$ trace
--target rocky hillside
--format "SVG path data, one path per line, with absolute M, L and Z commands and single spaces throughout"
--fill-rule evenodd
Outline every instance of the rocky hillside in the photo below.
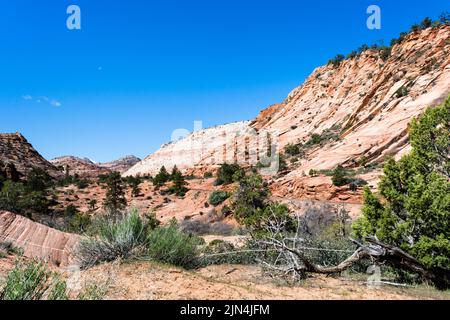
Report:
M 303 84 L 291 92 L 285 101 L 262 111 L 252 123 L 243 122 L 199 131 L 182 140 L 165 146 L 125 173 L 129 175 L 153 173 L 163 165 L 170 167 L 176 164 L 182 169 L 198 169 L 207 170 L 229 159 L 234 160 L 240 155 L 247 162 L 255 163 L 266 150 L 268 141 L 277 141 L 279 152 L 283 153 L 287 144 L 299 144 L 304 152 L 289 174 L 276 182 L 280 188 L 294 190 L 302 187 L 296 184 L 309 170 L 331 169 L 340 164 L 351 167 L 356 167 L 363 163 L 381 162 L 388 156 L 398 156 L 408 151 L 408 126 L 411 120 L 427 108 L 441 103 L 450 93 L 450 25 L 408 34 L 400 43 L 394 45 L 389 55 L 384 54 L 378 49 L 369 49 L 336 65 L 330 64 L 317 68 Z
M 5 164 L 10 163 L 14 164 L 17 170 L 23 175 L 27 175 L 32 168 L 39 168 L 48 171 L 51 176 L 58 177 L 62 174 L 53 164 L 44 159 L 20 133 L 16 133 L 12 134 L 0 134 L 0 161 Z
M 126 172 L 128 170 L 135 165 L 141 161 L 139 158 L 131 155 L 132 156 L 126 156 L 114 161 L 105 163 L 99 163 L 98 166 L 104 168 L 105 168 L 111 171 L 116 171 L 122 173 Z
M 408 128 L 411 119 L 418 116 L 427 108 L 440 104 L 450 94 L 450 25 L 436 29 L 428 29 L 418 33 L 409 34 L 401 43 L 394 46 L 390 56 L 384 61 L 378 52 L 373 50 L 366 51 L 359 57 L 346 60 L 337 68 L 329 65 L 316 69 L 303 85 L 291 92 L 285 102 L 280 106 L 263 111 L 252 124 L 254 128 L 279 132 L 279 146 L 283 147 L 290 143 L 303 145 L 311 140 L 312 133 L 322 138 L 321 142 L 308 148 L 292 172 L 279 180 L 273 187 L 283 195 L 291 194 L 297 196 L 304 194 L 305 190 L 311 187 L 302 176 L 310 170 L 330 169 L 340 164 L 351 167 L 356 167 L 364 164 L 382 162 L 389 156 L 399 156 L 409 151 Z
M 78 175 L 82 178 L 97 178 L 101 174 L 108 174 L 112 172 L 109 169 L 101 167 L 94 163 L 90 160 L 85 158 L 80 158 L 72 156 L 66 156 L 60 157 L 54 159 L 50 161 L 53 165 L 59 168 L 64 172 L 67 170 L 70 175 Z

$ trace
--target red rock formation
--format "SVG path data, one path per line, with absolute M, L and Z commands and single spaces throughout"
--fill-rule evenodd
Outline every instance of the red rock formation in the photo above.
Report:
M 331 169 L 340 164 L 347 166 L 358 166 L 362 162 L 382 162 L 389 156 L 399 156 L 409 151 L 408 127 L 411 120 L 421 114 L 425 109 L 439 104 L 450 94 L 450 26 L 442 26 L 408 34 L 401 43 L 394 46 L 391 55 L 385 60 L 377 50 L 367 50 L 357 57 L 345 60 L 337 68 L 330 64 L 317 68 L 303 84 L 291 92 L 283 103 L 272 106 L 262 111 L 258 117 L 246 127 L 245 123 L 235 129 L 241 131 L 240 141 L 234 139 L 232 126 L 226 127 L 228 138 L 222 138 L 222 131 L 215 128 L 207 129 L 170 145 L 163 146 L 160 150 L 126 172 L 126 175 L 152 173 L 163 165 L 179 164 L 188 172 L 204 172 L 212 170 L 225 159 L 229 162 L 245 155 L 245 162 L 254 164 L 260 159 L 255 155 L 265 151 L 264 138 L 267 134 L 278 143 L 278 152 L 283 153 L 287 144 L 306 143 L 314 133 L 319 135 L 333 127 L 335 138 L 309 148 L 288 174 L 273 183 L 272 188 L 288 195 L 295 183 L 298 197 L 305 194 L 300 186 L 306 183 L 301 182 L 309 179 L 302 173 L 312 169 L 317 170 Z M 259 133 L 252 134 L 252 128 Z
M 0 134 L 0 160 L 4 163 L 12 163 L 21 175 L 27 175 L 32 168 L 38 168 L 46 170 L 52 177 L 60 177 L 63 172 L 58 171 L 56 167 L 42 157 L 24 137 L 19 132 L 14 134 Z

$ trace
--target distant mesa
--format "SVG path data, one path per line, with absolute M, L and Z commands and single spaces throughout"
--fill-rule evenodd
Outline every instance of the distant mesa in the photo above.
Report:
M 81 158 L 73 156 L 62 156 L 54 159 L 50 161 L 52 164 L 64 171 L 68 168 L 70 175 L 77 175 L 83 178 L 95 178 L 102 174 L 108 174 L 114 171 L 122 173 L 130 168 L 140 161 L 140 159 L 134 156 L 127 156 L 111 162 L 105 163 L 95 163 L 91 160 L 87 158 Z
M 62 156 L 54 159 L 50 161 L 53 165 L 59 168 L 62 172 L 66 172 L 68 169 L 68 174 L 73 175 L 77 175 L 82 178 L 95 178 L 102 174 L 109 174 L 111 171 L 106 168 L 103 168 L 94 163 L 90 160 L 86 158 L 81 158 L 73 156 Z
M 135 165 L 141 161 L 141 159 L 135 156 L 131 155 L 127 156 L 126 156 L 114 161 L 105 163 L 99 163 L 98 166 L 105 168 L 111 171 L 116 171 L 122 173 L 126 172 L 128 170 Z

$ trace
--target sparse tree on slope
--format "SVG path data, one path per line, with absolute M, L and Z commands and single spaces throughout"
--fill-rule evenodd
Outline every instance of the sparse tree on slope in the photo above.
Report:
M 120 173 L 116 172 L 112 172 L 107 179 L 107 191 L 105 200 L 104 205 L 105 209 L 112 214 L 116 214 L 121 212 L 126 208 L 127 202 L 125 197 L 124 184 L 122 179 Z

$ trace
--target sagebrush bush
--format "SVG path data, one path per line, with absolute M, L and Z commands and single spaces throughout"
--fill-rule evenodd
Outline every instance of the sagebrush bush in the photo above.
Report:
M 4 284 L 0 284 L 0 300 L 70 300 L 67 284 L 58 273 L 50 271 L 45 263 L 37 261 L 30 261 L 28 262 L 17 262 L 14 268 L 8 274 Z M 102 300 L 108 288 L 97 284 L 91 284 L 80 291 L 78 295 L 72 298 L 76 300 Z
M 199 251 L 198 247 L 201 242 L 199 238 L 193 235 L 188 234 L 181 231 L 177 224 L 173 221 L 170 225 L 158 228 L 150 232 L 148 239 L 148 256 L 152 260 L 177 266 L 187 269 L 195 268 L 198 264 L 198 255 Z
M 66 284 L 61 280 L 57 274 L 48 270 L 45 264 L 33 261 L 26 263 L 16 263 L 15 267 L 8 275 L 6 279 L 5 284 L 0 287 L 0 300 L 40 300 L 44 299 L 53 300 L 67 300 L 68 298 L 66 291 Z
M 78 248 L 78 254 L 82 267 L 87 268 L 103 262 L 110 262 L 120 258 L 125 259 L 129 258 L 137 254 L 145 247 L 149 226 L 144 219 L 141 218 L 136 210 L 132 210 L 130 214 L 121 218 L 114 220 L 104 218 L 99 220 L 95 224 L 97 234 L 95 237 L 83 239 Z

